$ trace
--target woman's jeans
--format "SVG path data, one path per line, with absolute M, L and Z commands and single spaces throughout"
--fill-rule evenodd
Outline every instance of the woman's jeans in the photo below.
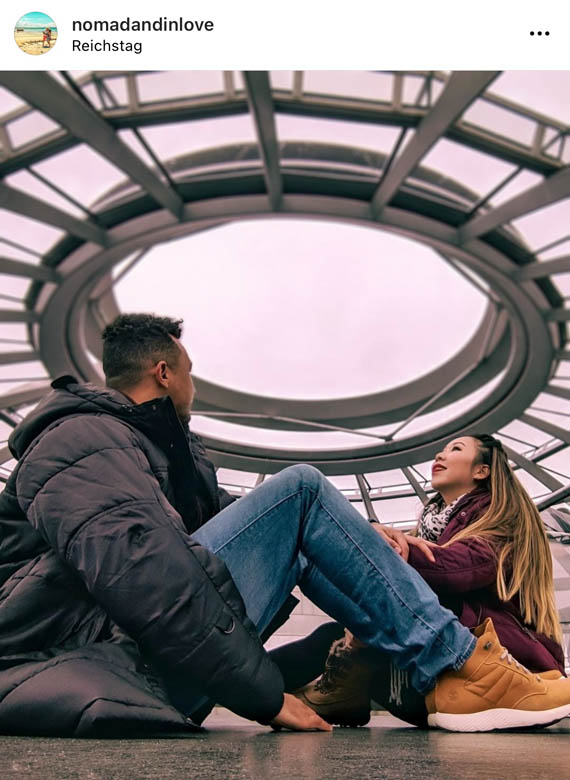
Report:
M 409 670 L 410 683 L 424 694 L 434 687 L 436 678 L 446 668 L 460 668 L 473 651 L 475 639 L 450 611 L 441 607 L 436 596 L 425 582 L 390 546 L 317 469 L 306 465 L 296 465 L 283 470 L 222 511 L 192 535 L 196 540 L 224 560 L 245 603 L 247 613 L 261 634 L 297 583 L 311 601 L 368 645 L 389 654 L 398 668 Z

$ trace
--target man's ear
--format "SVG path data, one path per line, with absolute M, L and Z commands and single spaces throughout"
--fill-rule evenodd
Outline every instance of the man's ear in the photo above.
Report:
M 152 371 L 152 373 L 158 385 L 162 387 L 167 388 L 169 384 L 169 379 L 168 366 L 166 361 L 162 360 L 157 363 Z

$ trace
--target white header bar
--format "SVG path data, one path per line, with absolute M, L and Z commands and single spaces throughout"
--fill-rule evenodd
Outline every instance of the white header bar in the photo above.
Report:
M 556 0 L 543 0 L 539 3 L 522 0 L 480 0 L 475 4 L 452 0 L 414 0 L 386 2 L 375 0 L 352 0 L 343 3 L 332 0 L 290 0 L 282 3 L 268 0 L 191 2 L 176 0 L 160 3 L 131 3 L 108 0 L 73 2 L 66 0 L 29 0 L 2 4 L 0 11 L 0 68 L 10 70 L 266 69 L 569 69 L 570 4 Z M 30 11 L 42 11 L 54 20 L 57 30 L 56 44 L 35 57 L 24 52 L 15 43 L 14 32 L 17 21 Z

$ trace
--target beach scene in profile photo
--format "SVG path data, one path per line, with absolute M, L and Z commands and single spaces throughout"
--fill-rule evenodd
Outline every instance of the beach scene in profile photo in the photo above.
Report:
M 35 55 L 40 55 L 49 52 L 54 46 L 57 40 L 57 28 L 55 23 L 51 17 L 42 12 L 30 12 L 23 15 L 18 21 L 15 26 L 14 35 L 16 43 L 22 51 L 28 54 Z

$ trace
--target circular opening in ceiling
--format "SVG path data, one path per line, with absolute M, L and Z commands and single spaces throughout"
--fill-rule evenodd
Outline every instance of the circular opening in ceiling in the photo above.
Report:
M 427 246 L 377 229 L 336 222 L 301 219 L 261 219 L 236 222 L 153 247 L 114 287 L 121 311 L 146 311 L 184 318 L 185 328 L 183 340 L 193 360 L 196 377 L 239 391 L 266 396 L 294 399 L 336 399 L 384 391 L 423 376 L 452 357 L 474 334 L 485 310 L 486 298 Z

